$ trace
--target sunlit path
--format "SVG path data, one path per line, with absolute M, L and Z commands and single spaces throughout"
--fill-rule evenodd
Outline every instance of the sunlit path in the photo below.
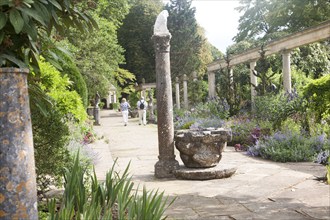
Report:
M 154 166 L 158 159 L 157 126 L 153 124 L 138 126 L 138 119 L 129 119 L 129 126 L 124 126 L 120 113 L 112 110 L 102 110 L 101 115 L 101 126 L 95 126 L 95 130 L 102 139 L 97 142 L 101 142 L 95 150 L 99 152 L 100 160 L 96 167 L 99 178 L 102 179 L 102 172 L 111 167 L 114 159 L 118 157 L 118 164 L 115 170 L 123 170 L 131 162 L 130 170 L 136 187 L 146 185 L 147 190 L 158 189 L 171 197 L 177 196 L 175 203 L 166 211 L 170 219 L 292 219 L 329 219 L 330 190 L 328 185 L 315 180 L 315 176 L 324 176 L 324 166 L 312 163 L 277 163 L 249 157 L 241 152 L 236 152 L 230 147 L 226 148 L 219 166 L 226 164 L 238 167 L 236 174 L 230 178 L 225 179 L 202 181 L 193 181 L 170 179 L 155 179 L 154 174 Z M 182 163 L 176 151 L 176 159 Z

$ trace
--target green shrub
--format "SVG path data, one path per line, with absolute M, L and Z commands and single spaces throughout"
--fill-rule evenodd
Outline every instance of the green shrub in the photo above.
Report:
M 108 170 L 105 182 L 98 182 L 95 174 L 89 177 L 89 186 L 85 179 L 85 172 L 87 168 L 79 162 L 79 152 L 74 161 L 73 166 L 69 168 L 65 168 L 64 176 L 65 182 L 64 187 L 66 188 L 58 211 L 56 203 L 60 202 L 53 199 L 49 202 L 48 208 L 49 214 L 48 219 L 142 219 L 162 219 L 164 213 L 168 206 L 172 204 L 174 200 L 166 207 L 167 198 L 164 199 L 164 193 L 153 192 L 155 191 L 148 192 L 144 187 L 142 195 L 138 195 L 138 189 L 133 194 L 133 183 L 128 173 L 129 165 L 126 167 L 125 171 L 121 174 L 114 171 L 115 162 L 109 172 Z
M 251 119 L 247 116 L 242 115 L 234 117 L 233 117 L 227 122 L 227 126 L 231 128 L 232 132 L 232 141 L 227 144 L 233 146 L 236 144 L 240 144 L 245 149 L 249 146 L 255 144 L 255 139 L 253 136 L 256 130 L 259 129 L 260 133 L 257 139 L 261 138 L 266 135 L 270 135 L 272 133 L 271 124 L 267 121 L 258 121 L 254 119 Z
M 46 62 L 40 61 L 39 65 L 41 72 L 40 80 L 39 84 L 42 89 L 54 100 L 55 108 L 58 109 L 62 116 L 68 119 L 74 119 L 79 122 L 84 122 L 87 118 L 87 114 L 83 105 L 81 98 L 76 91 L 70 91 L 69 89 L 71 84 L 69 79 L 67 75 L 61 76 L 60 72 L 59 72 L 50 64 Z
M 70 87 L 71 92 L 73 90 L 77 92 L 81 98 L 82 101 L 85 108 L 87 108 L 88 104 L 88 92 L 86 83 L 82 75 L 77 67 L 70 57 L 62 52 L 57 52 L 59 53 L 64 57 L 65 61 L 59 62 L 61 63 L 62 71 L 62 76 L 63 76 L 67 75 L 72 83 Z
M 280 93 L 276 95 L 270 94 L 262 96 L 257 96 L 255 99 L 254 111 L 253 112 L 254 116 L 259 122 L 264 121 L 268 121 L 271 123 L 274 130 L 278 130 L 281 126 L 283 122 L 291 116 L 297 114 L 298 112 L 305 113 L 305 104 L 304 99 L 299 96 L 295 91 L 291 93 Z
M 60 185 L 62 178 L 62 168 L 68 165 L 70 156 L 69 152 L 66 147 L 67 142 L 68 144 L 69 132 L 69 128 L 66 124 L 62 119 L 62 115 L 55 109 L 51 110 L 47 115 L 42 114 L 39 110 L 35 108 L 31 109 L 31 117 L 32 121 L 33 137 L 35 153 L 36 169 L 38 190 L 41 194 L 47 190 L 50 185 Z M 46 160 L 45 155 L 48 155 Z
M 309 101 L 308 102 L 308 108 L 315 114 L 316 118 L 316 122 L 320 123 L 324 119 L 329 125 L 330 121 L 330 74 L 328 74 L 318 79 L 314 80 L 305 87 L 304 88 L 304 94 Z
M 83 126 L 83 122 L 87 119 L 87 115 L 84 109 L 80 96 L 74 91 L 69 90 L 70 83 L 67 77 L 62 77 L 60 73 L 52 66 L 41 59 L 40 64 L 40 76 L 37 81 L 30 81 L 29 85 L 32 96 L 30 96 L 31 106 L 31 116 L 35 153 L 37 182 L 39 193 L 43 193 L 51 185 L 57 185 L 61 183 L 62 177 L 61 172 L 63 167 L 68 165 L 70 154 L 67 148 L 71 131 L 75 127 Z M 47 154 L 47 159 L 44 158 Z

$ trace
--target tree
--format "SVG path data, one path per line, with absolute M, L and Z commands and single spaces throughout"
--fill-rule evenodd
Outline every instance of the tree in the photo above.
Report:
M 234 38 L 236 42 L 242 41 L 243 40 L 260 38 L 265 39 L 275 39 L 279 37 L 276 33 L 283 35 L 289 33 L 296 32 L 330 19 L 330 2 L 327 0 L 285 0 L 287 1 L 279 0 L 268 1 L 262 0 L 241 0 L 240 2 L 241 6 L 237 8 L 239 12 L 244 12 L 239 21 L 238 33 Z
M 270 41 L 283 37 L 291 33 L 296 32 L 330 19 L 330 14 L 328 13 L 330 9 L 330 2 L 327 0 L 276 0 L 272 1 L 256 0 L 240 0 L 241 6 L 237 9 L 243 13 L 239 21 L 238 34 L 233 38 L 237 43 L 245 40 L 257 42 L 250 46 L 260 46 L 264 45 Z M 328 41 L 325 41 L 320 43 L 301 47 L 293 52 L 292 60 L 297 67 L 305 71 L 308 76 L 319 77 L 328 73 L 330 60 L 329 56 Z M 274 63 L 281 64 L 279 60 Z M 277 70 L 282 67 L 277 66 Z M 299 49 L 302 53 L 298 54 Z
M 125 63 L 120 65 L 121 67 L 130 71 L 136 76 L 137 82 L 141 83 L 143 78 L 148 82 L 155 82 L 156 78 L 155 69 L 155 59 L 153 43 L 151 38 L 153 34 L 153 26 L 157 16 L 162 9 L 163 5 L 160 0 L 131 0 L 131 7 L 129 12 L 123 21 L 123 25 L 118 29 L 118 39 L 119 43 L 125 50 Z
M 85 35 L 80 35 L 78 31 L 72 28 L 68 39 L 69 43 L 64 41 L 60 43 L 73 53 L 75 61 L 83 76 L 87 85 L 88 91 L 89 99 L 93 98 L 97 91 L 98 91 L 102 97 L 107 95 L 110 84 L 117 85 L 116 81 L 114 77 L 114 72 L 118 70 L 119 64 L 124 62 L 123 49 L 118 43 L 117 36 L 117 30 L 115 24 L 103 17 L 98 16 L 97 14 L 93 13 L 93 17 L 96 21 L 99 28 L 92 33 Z
M 170 53 L 171 59 L 171 74 L 173 79 L 182 75 L 185 74 L 189 77 L 194 71 L 198 69 L 201 64 L 201 60 L 199 56 L 199 53 L 203 44 L 204 39 L 198 32 L 198 27 L 197 22 L 195 18 L 195 8 L 191 6 L 191 0 L 172 0 L 164 7 L 169 13 L 168 22 L 167 22 L 169 31 L 172 35 L 171 42 L 171 49 Z

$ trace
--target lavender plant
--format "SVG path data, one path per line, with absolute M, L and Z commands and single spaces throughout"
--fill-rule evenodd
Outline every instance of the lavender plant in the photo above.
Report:
M 198 129 L 198 130 L 210 127 L 216 128 L 223 127 L 225 123 L 225 119 L 229 118 L 229 108 L 228 104 L 225 99 L 215 98 L 211 98 L 206 103 L 202 103 L 198 104 L 193 108 L 190 111 L 176 110 L 175 111 L 174 123 L 175 129 Z
M 325 151 L 330 149 L 330 141 L 323 136 L 313 137 L 312 138 L 300 133 L 290 132 L 284 133 L 280 131 L 274 134 L 263 139 L 258 141 L 255 145 L 249 147 L 247 154 L 251 156 L 259 156 L 265 159 L 268 159 L 279 162 L 298 162 L 313 161 L 321 151 Z

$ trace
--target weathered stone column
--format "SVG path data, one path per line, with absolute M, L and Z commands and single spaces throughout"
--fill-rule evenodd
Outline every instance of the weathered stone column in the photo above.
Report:
M 148 100 L 149 98 L 148 105 L 149 115 L 148 122 L 151 123 L 155 123 L 154 107 L 153 102 L 153 98 L 151 90 L 149 90 L 148 93 Z
M 179 79 L 180 78 L 176 77 L 176 103 L 177 109 L 180 109 L 180 90 L 179 83 Z
M 156 73 L 157 104 L 158 139 L 159 149 L 159 161 L 155 165 L 155 176 L 158 178 L 174 177 L 173 171 L 179 168 L 179 163 L 175 160 L 174 147 L 174 137 L 173 114 L 172 91 L 170 64 L 170 43 L 171 35 L 167 28 L 167 22 L 168 12 L 164 9 L 158 16 L 155 23 L 153 37 L 155 49 Z
M 183 88 L 184 104 L 184 108 L 187 109 L 188 109 L 188 98 L 187 83 L 187 76 L 185 73 L 183 76 Z
M 256 60 L 250 62 L 250 83 L 252 84 L 251 87 L 251 100 L 253 104 L 254 102 L 254 98 L 257 94 L 257 92 L 254 86 L 258 86 L 257 78 L 253 73 L 255 72 Z
M 106 107 L 108 110 L 110 108 L 111 98 L 111 93 L 109 90 L 107 97 L 106 98 L 107 102 Z
M 195 71 L 192 73 L 193 79 L 194 82 L 197 81 L 197 73 Z
M 291 93 L 291 77 L 290 60 L 290 50 L 284 50 L 283 52 L 282 50 L 282 54 L 283 76 L 283 82 L 284 90 L 287 92 Z
M 8 68 L 0 68 L 0 158 L 0 219 L 38 219 L 37 202 L 36 177 L 35 171 L 34 152 L 32 130 L 28 92 L 27 79 L 28 69 Z
M 145 84 L 145 80 L 143 77 L 142 81 L 141 90 L 142 88 L 141 93 L 141 97 L 144 97 L 146 100 L 146 93 Z
M 212 70 L 211 72 L 208 72 L 208 77 L 209 93 L 209 98 L 211 98 L 215 97 L 215 74 Z
M 117 100 L 116 93 L 115 91 L 113 95 L 114 97 L 113 103 L 117 103 Z

